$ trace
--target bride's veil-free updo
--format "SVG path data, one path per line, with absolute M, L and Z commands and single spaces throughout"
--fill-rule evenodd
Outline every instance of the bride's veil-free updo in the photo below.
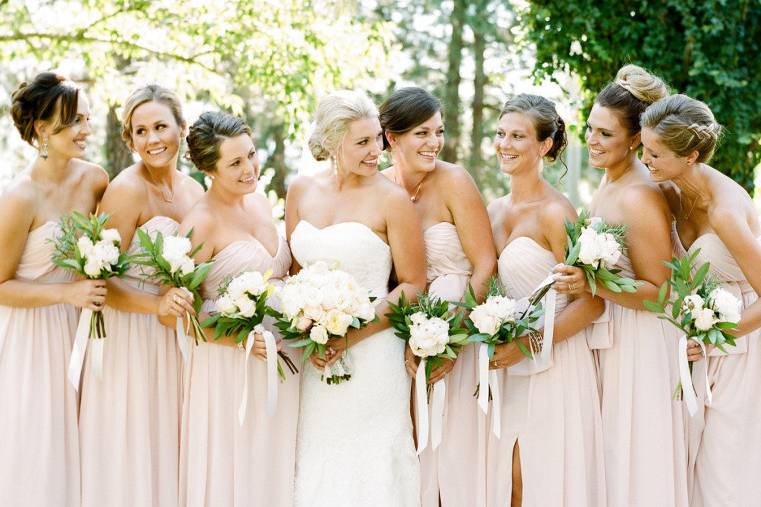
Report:
M 52 122 L 53 126 L 51 134 L 56 134 L 71 124 L 77 116 L 77 111 L 79 88 L 64 77 L 58 74 L 50 72 L 44 72 L 37 75 L 30 83 L 22 82 L 11 95 L 11 106 L 10 110 L 13 121 L 23 140 L 34 146 L 38 136 L 35 127 L 35 120 Z
M 349 124 L 354 121 L 378 116 L 377 108 L 365 93 L 357 91 L 339 90 L 321 99 L 317 107 L 314 120 L 315 129 L 308 141 L 310 150 L 315 159 L 319 161 L 328 160 L 338 149 L 341 144 L 348 129 Z
M 601 106 L 617 111 L 622 122 L 632 136 L 640 131 L 640 116 L 650 104 L 668 95 L 668 88 L 661 79 L 636 65 L 628 64 L 619 70 L 614 80 L 605 87 L 596 98 L 595 102 Z

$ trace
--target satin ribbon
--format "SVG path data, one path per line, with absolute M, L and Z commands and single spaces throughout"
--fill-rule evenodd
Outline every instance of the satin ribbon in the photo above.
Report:
M 446 397 L 446 384 L 444 378 L 434 383 L 430 411 L 430 422 L 429 418 L 429 408 L 427 396 L 427 380 L 425 374 L 427 359 L 422 358 L 417 370 L 415 378 L 416 406 L 417 419 L 416 423 L 417 437 L 417 455 L 421 454 L 428 445 L 429 428 L 432 449 L 436 450 L 442 441 L 443 425 L 443 416 Z
M 243 384 L 243 392 L 238 412 L 239 424 L 242 426 L 245 420 L 247 410 L 248 390 L 248 361 L 253 346 L 255 342 L 255 336 L 258 332 L 263 338 L 265 343 L 267 370 L 267 412 L 269 416 L 273 416 L 276 410 L 278 397 L 277 358 L 277 348 L 275 338 L 273 334 L 260 325 L 257 325 L 247 336 L 245 347 L 245 354 L 243 362 L 244 377 Z
M 484 414 L 488 414 L 489 396 L 490 390 L 492 397 L 492 430 L 497 439 L 501 438 L 501 397 L 498 380 L 497 372 L 489 369 L 488 344 L 480 343 L 478 353 L 479 387 L 478 404 Z
M 186 318 L 188 323 L 185 329 L 183 329 L 183 318 L 178 317 L 176 321 L 176 334 L 177 342 L 184 364 L 188 363 L 190 350 L 189 349 L 189 343 L 187 333 L 190 326 L 190 316 L 186 311 Z
M 91 326 L 91 321 L 93 317 L 93 311 L 84 307 L 80 313 L 80 317 L 76 331 L 74 344 L 71 352 L 67 375 L 70 382 L 76 391 L 78 391 L 83 363 L 88 345 Z M 102 353 L 100 367 L 102 368 Z
M 683 398 L 688 410 L 690 416 L 694 416 L 698 409 L 697 396 L 692 381 L 691 373 L 689 367 L 689 362 L 687 358 L 687 346 L 690 341 L 694 341 L 699 345 L 707 362 L 706 348 L 702 341 L 695 338 L 682 335 L 679 340 L 678 347 L 680 380 L 683 394 Z M 707 404 L 710 405 L 712 401 L 712 394 L 708 380 L 708 369 L 706 364 L 705 373 L 705 380 Z

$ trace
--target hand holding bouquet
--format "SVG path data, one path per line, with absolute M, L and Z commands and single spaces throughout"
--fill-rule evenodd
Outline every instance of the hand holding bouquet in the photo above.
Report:
M 659 314 L 658 317 L 668 321 L 683 332 L 679 342 L 679 352 L 680 382 L 675 391 L 675 397 L 681 388 L 690 415 L 694 415 L 697 409 L 697 401 L 691 378 L 692 364 L 687 362 L 687 345 L 690 340 L 699 344 L 705 356 L 705 345 L 714 345 L 724 352 L 726 344 L 735 346 L 735 337 L 726 331 L 735 328 L 741 317 L 742 302 L 729 291 L 721 287 L 717 281 L 709 275 L 710 263 L 705 263 L 693 272 L 693 265 L 701 249 L 697 249 L 693 254 L 664 263 L 671 269 L 671 276 L 661 287 L 657 302 L 645 301 L 644 305 L 649 310 Z M 710 403 L 712 395 L 706 378 L 707 397 Z M 669 289 L 672 295 L 667 300 Z
M 144 273 L 146 279 L 162 285 L 166 285 L 184 289 L 192 294 L 195 313 L 190 313 L 186 315 L 193 329 L 196 345 L 200 339 L 205 341 L 205 335 L 198 322 L 197 313 L 200 309 L 202 301 L 199 291 L 199 287 L 206 277 L 213 262 L 205 262 L 196 266 L 192 258 L 203 245 L 199 245 L 191 251 L 190 231 L 187 236 L 164 236 L 161 232 L 157 232 L 153 238 L 146 232 L 138 227 L 136 231 L 143 251 L 139 256 L 140 260 L 136 262 L 148 268 Z M 183 356 L 183 360 L 187 362 L 189 355 L 188 344 L 186 336 L 187 330 L 183 330 L 182 321 L 177 319 L 177 333 L 178 345 Z
M 614 226 L 608 225 L 598 217 L 589 217 L 589 212 L 584 210 L 575 223 L 565 222 L 567 241 L 565 264 L 578 267 L 583 270 L 593 295 L 597 292 L 597 282 L 614 292 L 635 292 L 638 284 L 635 280 L 617 275 L 621 270 L 615 267 L 625 250 L 624 236 L 627 228 L 622 225 Z
M 268 412 L 271 416 L 276 412 L 277 398 L 277 375 L 285 381 L 285 374 L 278 358 L 283 359 L 291 373 L 298 373 L 296 367 L 286 354 L 278 350 L 274 335 L 261 324 L 266 316 L 278 316 L 277 312 L 267 305 L 267 299 L 275 291 L 275 287 L 268 282 L 271 272 L 263 274 L 255 271 L 243 273 L 231 279 L 219 289 L 219 296 L 215 303 L 216 311 L 201 324 L 204 328 L 215 327 L 214 340 L 219 339 L 222 335 L 235 337 L 235 342 L 242 346 L 245 340 L 243 392 L 239 410 L 239 421 L 242 426 L 245 417 L 248 394 L 248 373 L 247 362 L 257 335 L 261 336 L 265 343 L 268 379 Z
M 320 357 L 326 357 L 328 339 L 339 337 L 345 338 L 350 328 L 358 329 L 375 319 L 375 309 L 367 290 L 361 288 L 350 274 L 337 269 L 330 269 L 325 262 L 317 262 L 304 268 L 297 274 L 289 278 L 280 292 L 281 308 L 282 313 L 277 317 L 276 325 L 281 331 L 283 339 L 291 341 L 290 347 L 304 347 L 303 360 L 316 354 Z M 329 384 L 336 384 L 351 379 L 351 370 L 348 358 L 348 351 L 344 351 L 336 361 L 326 365 L 322 378 Z
M 462 346 L 466 344 L 468 335 L 461 327 L 462 313 L 450 310 L 450 303 L 426 294 L 419 294 L 417 303 L 410 305 L 403 292 L 396 304 L 389 303 L 390 311 L 387 316 L 398 337 L 406 341 L 414 355 L 421 359 L 415 378 L 416 400 L 418 455 L 426 448 L 428 439 L 428 383 L 432 370 L 446 360 L 455 360 Z M 431 441 L 434 451 L 441 441 L 446 388 L 445 380 L 441 379 L 434 383 L 431 410 Z
M 130 257 L 120 251 L 121 238 L 117 229 L 106 229 L 105 225 L 109 218 L 108 214 L 86 216 L 75 211 L 60 218 L 60 235 L 53 240 L 54 248 L 51 260 L 56 266 L 70 270 L 88 279 L 99 279 L 104 280 L 115 276 L 119 277 L 124 275 L 129 267 Z M 88 338 L 92 340 L 93 368 L 98 379 L 102 374 L 102 364 L 103 344 L 102 339 L 106 338 L 105 324 L 102 312 L 86 308 L 82 310 L 68 369 L 68 377 L 74 388 L 78 389 L 84 355 L 89 342 Z

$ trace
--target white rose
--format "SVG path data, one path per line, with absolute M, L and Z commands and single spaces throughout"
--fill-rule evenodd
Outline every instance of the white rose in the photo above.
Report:
M 325 325 L 327 329 L 331 334 L 339 336 L 344 336 L 353 320 L 352 316 L 338 310 L 331 310 L 326 314 L 325 321 Z
M 471 320 L 480 333 L 483 333 L 492 336 L 496 334 L 501 324 L 500 319 L 490 311 L 488 307 L 484 304 L 478 306 L 471 312 L 470 317 Z
M 247 296 L 244 296 L 240 298 L 235 300 L 235 304 L 239 310 L 239 314 L 244 317 L 249 318 L 255 314 L 256 310 L 256 303 Z
M 302 316 L 293 319 L 292 324 L 293 327 L 302 332 L 306 331 L 312 325 L 313 321 L 306 317 Z
M 613 235 L 609 233 L 604 234 L 604 241 L 602 244 L 602 259 L 604 264 L 607 269 L 613 268 L 617 263 L 621 255 L 621 251 L 620 246 Z
M 102 260 L 95 256 L 91 256 L 93 257 L 88 258 L 86 262 L 84 267 L 84 271 L 88 276 L 93 277 L 97 277 L 101 274 L 102 266 L 103 268 Z
M 375 308 L 369 301 L 360 305 L 355 314 L 359 319 L 366 321 L 372 321 L 375 317 Z
M 186 256 L 182 260 L 180 266 L 180 271 L 182 275 L 187 275 L 193 272 L 195 268 L 194 261 L 190 258 Z
M 236 311 L 236 306 L 232 299 L 228 295 L 224 294 L 216 300 L 215 304 L 217 311 L 223 314 L 228 315 L 233 315 Z
M 121 238 L 118 230 L 113 228 L 104 229 L 101 234 L 101 240 L 109 242 L 113 244 L 117 244 L 121 242 Z
M 166 259 L 172 258 L 177 259 L 187 255 L 191 250 L 191 242 L 187 237 L 177 236 L 165 236 L 163 243 L 163 251 L 162 253 Z
M 77 247 L 80 253 L 83 257 L 87 258 L 91 257 L 94 253 L 94 245 L 90 238 L 86 236 L 81 236 L 77 242 Z
M 696 310 L 702 309 L 704 304 L 703 298 L 697 294 L 692 294 L 685 297 L 683 301 L 682 308 L 683 311 L 688 311 L 694 315 Z
M 96 257 L 103 261 L 104 264 L 111 265 L 117 264 L 120 253 L 119 249 L 112 243 L 101 240 L 95 246 L 94 252 Z
M 319 321 L 324 318 L 325 313 L 324 309 L 320 306 L 305 306 L 303 309 L 303 315 L 308 318 L 315 322 Z
M 242 275 L 245 291 L 254 296 L 260 296 L 267 288 L 267 284 L 262 274 L 256 271 L 247 272 Z
M 598 235 L 592 228 L 584 228 L 581 233 L 579 240 L 580 244 L 581 244 L 578 258 L 583 264 L 590 265 L 595 269 L 599 266 L 600 252 L 600 244 L 598 239 Z
M 704 308 L 693 313 L 695 320 L 695 326 L 698 330 L 702 331 L 706 331 L 712 328 L 716 321 L 714 315 L 714 311 L 710 308 Z
M 328 331 L 323 326 L 318 324 L 313 327 L 310 331 L 309 338 L 316 343 L 323 344 L 327 343 L 328 339 Z
M 232 299 L 236 300 L 244 296 L 246 292 L 244 281 L 241 276 L 237 276 L 228 285 L 227 292 Z
M 732 322 L 736 323 L 740 321 L 741 317 L 742 304 L 740 300 L 727 290 L 720 287 L 715 289 L 709 294 L 708 299 L 712 307 L 719 313 L 721 322 Z

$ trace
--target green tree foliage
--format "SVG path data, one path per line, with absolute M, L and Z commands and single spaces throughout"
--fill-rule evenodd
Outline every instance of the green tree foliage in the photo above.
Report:
M 584 115 L 588 112 L 594 97 L 625 63 L 636 63 L 658 74 L 677 92 L 681 92 L 706 102 L 728 131 L 712 163 L 752 192 L 754 169 L 761 161 L 761 3 L 757 0 L 685 0 L 598 2 L 587 0 L 531 1 L 523 14 L 527 41 L 536 46 L 535 78 L 551 77 L 557 70 L 569 70 L 579 76 L 585 97 Z

